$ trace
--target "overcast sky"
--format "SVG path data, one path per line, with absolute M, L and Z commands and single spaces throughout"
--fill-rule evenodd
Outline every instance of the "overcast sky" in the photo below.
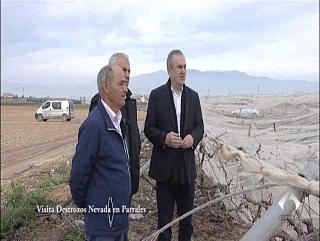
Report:
M 134 1 L 130 0 L 98 1 L 25 1 L 1 0 L 1 79 L 15 82 L 57 86 L 62 85 L 85 84 L 89 81 L 95 80 L 98 72 L 107 63 L 111 54 L 118 51 L 127 53 L 130 57 L 132 76 L 135 76 L 160 70 L 166 70 L 166 59 L 169 52 L 174 49 L 180 49 L 185 54 L 188 69 L 211 70 L 238 70 L 257 77 L 263 76 L 278 79 L 302 79 L 310 81 L 319 81 L 319 1 L 179 1 Z

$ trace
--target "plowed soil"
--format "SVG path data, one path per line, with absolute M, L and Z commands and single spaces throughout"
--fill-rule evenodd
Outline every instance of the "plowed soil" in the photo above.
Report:
M 1 106 L 1 200 L 2 206 L 4 201 L 3 196 L 9 189 L 11 181 L 30 190 L 48 178 L 50 171 L 58 170 L 62 164 L 69 166 L 71 162 L 77 141 L 78 129 L 88 113 L 88 108 L 76 109 L 76 118 L 67 123 L 60 120 L 49 120 L 45 122 L 39 122 L 33 118 L 37 107 L 22 106 Z M 224 216 L 225 210 L 223 204 L 197 212 L 194 216 L 194 233 L 193 240 L 239 240 L 247 230 L 242 228 L 231 219 Z M 38 216 L 29 226 L 15 230 L 7 235 L 4 240 L 71 240 L 66 238 L 75 226 L 75 222 L 84 218 L 79 214 L 67 214 L 53 220 L 51 216 Z M 152 187 L 154 181 L 144 175 L 140 183 L 139 192 L 133 197 L 132 206 L 146 208 L 147 212 L 142 215 L 132 216 L 130 223 L 129 241 L 140 240 L 157 231 L 157 219 L 155 191 Z M 64 183 L 61 185 L 52 187 L 51 197 L 57 204 L 70 199 L 70 190 L 68 184 Z M 151 146 L 147 146 L 141 154 L 141 166 L 150 158 Z M 145 112 L 138 112 L 139 126 L 143 124 Z M 173 230 L 173 240 L 177 240 L 178 225 L 174 225 Z M 197 200 L 203 198 L 203 190 L 197 190 Z M 75 207 L 71 201 L 67 206 Z M 197 205 L 203 204 L 199 201 Z M 83 234 L 83 230 L 78 231 Z

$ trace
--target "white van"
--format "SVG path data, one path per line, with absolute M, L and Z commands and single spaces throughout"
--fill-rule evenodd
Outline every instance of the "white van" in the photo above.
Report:
M 40 108 L 38 108 L 35 114 L 35 118 L 39 121 L 46 121 L 49 119 L 61 119 L 64 121 L 69 121 L 76 116 L 75 115 L 75 114 L 73 101 L 69 100 L 49 100 L 44 103 Z

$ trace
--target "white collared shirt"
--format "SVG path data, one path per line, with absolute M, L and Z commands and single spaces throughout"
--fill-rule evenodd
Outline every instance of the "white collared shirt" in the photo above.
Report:
M 122 134 L 120 124 L 122 116 L 122 114 L 120 110 L 119 110 L 117 114 L 113 112 L 109 106 L 101 99 L 102 103 L 106 110 L 115 128 L 115 130 L 116 128 L 121 136 L 122 136 Z
M 177 119 L 178 131 L 179 137 L 180 135 L 180 127 L 181 111 L 181 102 L 183 87 L 182 88 L 179 94 L 175 93 L 172 86 L 171 85 L 171 89 L 173 96 L 174 104 L 175 106 Z

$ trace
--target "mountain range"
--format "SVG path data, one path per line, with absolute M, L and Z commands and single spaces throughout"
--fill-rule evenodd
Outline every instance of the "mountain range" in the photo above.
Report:
M 200 97 L 208 95 L 248 94 L 272 94 L 283 93 L 291 94 L 299 92 L 310 93 L 315 92 L 319 92 L 319 82 L 312 82 L 304 80 L 279 80 L 266 77 L 255 77 L 239 71 L 206 71 L 202 72 L 198 70 L 192 70 L 188 69 L 187 74 L 186 85 L 198 92 Z M 75 85 L 71 88 L 67 88 L 44 86 L 26 83 L 19 83 L 3 80 L 1 83 L 1 93 L 11 93 L 20 96 L 24 95 L 27 97 L 31 96 L 36 97 L 52 97 L 50 98 L 61 97 L 75 99 L 84 98 L 88 100 L 97 93 L 96 80 L 88 81 L 88 85 Z M 166 71 L 158 71 L 152 73 L 131 77 L 129 87 L 133 94 L 140 94 L 142 95 L 149 94 L 151 90 L 161 85 L 166 83 L 168 79 L 168 75 Z

